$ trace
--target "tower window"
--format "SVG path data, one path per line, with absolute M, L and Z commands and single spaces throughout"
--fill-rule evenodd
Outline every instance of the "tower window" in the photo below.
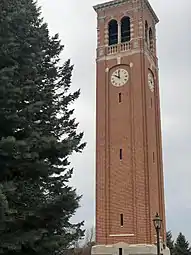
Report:
M 149 47 L 152 52 L 153 50 L 153 33 L 151 27 L 149 30 Z
M 155 163 L 155 153 L 153 151 L 153 163 Z
M 148 42 L 148 24 L 146 20 L 145 22 L 145 40 L 147 44 Z
M 120 225 L 123 226 L 123 214 L 120 214 Z
M 119 255 L 122 255 L 122 248 L 119 248 Z
M 119 102 L 120 104 L 122 100 L 122 96 L 120 92 L 119 94 Z
M 109 34 L 109 45 L 113 45 L 118 43 L 118 24 L 116 20 L 111 20 L 109 23 L 108 28 L 109 32 L 108 30 Z
M 121 40 L 122 44 L 124 42 L 129 42 L 131 39 L 130 24 L 130 18 L 126 16 L 127 17 L 123 17 L 121 20 Z
M 152 97 L 150 103 L 151 103 L 151 107 L 152 109 L 153 102 L 152 101 Z
M 120 149 L 120 160 L 122 160 L 122 149 Z

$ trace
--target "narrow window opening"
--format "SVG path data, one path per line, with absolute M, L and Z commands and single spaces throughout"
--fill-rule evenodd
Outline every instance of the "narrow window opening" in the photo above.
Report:
M 149 30 L 149 47 L 152 52 L 153 52 L 153 33 L 151 27 Z
M 120 160 L 122 160 L 122 149 L 120 149 Z
M 120 224 L 122 228 L 123 225 L 123 214 L 120 214 Z
M 120 104 L 122 100 L 122 96 L 120 92 L 119 94 L 119 102 Z
M 108 30 L 109 34 L 109 45 L 113 45 L 118 43 L 118 24 L 116 20 L 111 20 L 109 23 L 108 28 L 109 32 Z
M 153 163 L 155 163 L 155 153 L 153 151 Z
M 122 255 L 122 248 L 119 248 L 119 255 Z
M 130 28 L 131 30 L 130 22 L 130 18 L 128 17 L 123 17 L 121 20 L 121 40 L 122 44 L 124 42 L 129 42 L 131 39 L 131 35 Z
M 148 24 L 146 20 L 145 23 L 145 42 L 148 43 Z
M 153 105 L 152 99 L 151 97 L 151 109 Z

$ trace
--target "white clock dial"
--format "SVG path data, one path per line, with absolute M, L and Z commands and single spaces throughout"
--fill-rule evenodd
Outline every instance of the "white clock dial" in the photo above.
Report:
M 127 70 L 123 69 L 119 68 L 121 69 L 118 69 L 112 73 L 111 77 L 111 81 L 112 85 L 118 87 L 122 86 L 126 84 L 129 78 L 129 74 Z
M 149 72 L 148 77 L 148 86 L 152 93 L 153 91 L 154 93 L 154 79 L 152 73 Z

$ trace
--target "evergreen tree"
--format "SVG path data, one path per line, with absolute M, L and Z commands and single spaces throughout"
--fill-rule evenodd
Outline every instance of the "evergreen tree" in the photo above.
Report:
M 181 233 L 180 232 L 175 243 L 174 248 L 174 254 L 177 255 L 190 255 L 191 253 L 189 245 L 189 243 L 186 239 L 184 235 Z
M 79 206 L 80 196 L 76 195 L 76 190 L 69 185 L 73 170 L 70 166 L 69 156 L 74 152 L 81 152 L 86 144 L 81 142 L 83 134 L 77 131 L 78 124 L 73 116 L 73 111 L 70 106 L 80 96 L 80 90 L 70 93 L 71 79 L 73 67 L 68 59 L 64 64 L 60 64 L 60 54 L 63 49 L 57 34 L 51 38 L 48 28 L 41 18 L 41 13 L 36 4 L 33 0 L 2 0 L 0 4 L 0 112 L 0 253 L 5 255 L 18 254 L 57 254 L 79 239 L 83 233 L 81 229 L 83 222 L 72 224 L 70 220 Z
M 166 236 L 166 244 L 167 246 L 170 250 L 171 255 L 173 254 L 174 250 L 174 241 L 172 239 L 172 235 L 171 231 L 167 231 Z

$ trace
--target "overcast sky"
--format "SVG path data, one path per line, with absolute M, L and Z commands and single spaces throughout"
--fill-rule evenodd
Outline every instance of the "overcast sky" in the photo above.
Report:
M 160 75 L 161 108 L 162 114 L 163 148 L 165 183 L 167 226 L 175 235 L 181 230 L 191 242 L 191 130 L 191 115 L 188 114 L 191 109 L 191 83 L 189 82 L 191 73 L 191 31 L 190 27 L 191 23 L 191 0 L 150 0 L 151 4 L 159 17 L 160 22 L 157 26 L 157 41 L 159 61 Z M 65 45 L 63 59 L 71 58 L 72 62 L 75 66 L 72 85 L 73 89 L 81 88 L 81 96 L 75 106 L 77 119 L 80 123 L 80 129 L 85 132 L 84 140 L 87 141 L 87 146 L 82 155 L 74 155 L 72 164 L 75 168 L 75 173 L 73 179 L 73 183 L 77 188 L 78 192 L 84 196 L 81 202 L 81 207 L 74 218 L 80 221 L 85 219 L 87 227 L 91 227 L 94 223 L 94 216 L 95 206 L 94 202 L 95 170 L 95 61 L 96 39 L 96 14 L 92 8 L 93 5 L 104 2 L 103 0 L 37 0 L 42 7 L 43 15 L 48 23 L 51 33 L 59 33 L 63 44 Z

